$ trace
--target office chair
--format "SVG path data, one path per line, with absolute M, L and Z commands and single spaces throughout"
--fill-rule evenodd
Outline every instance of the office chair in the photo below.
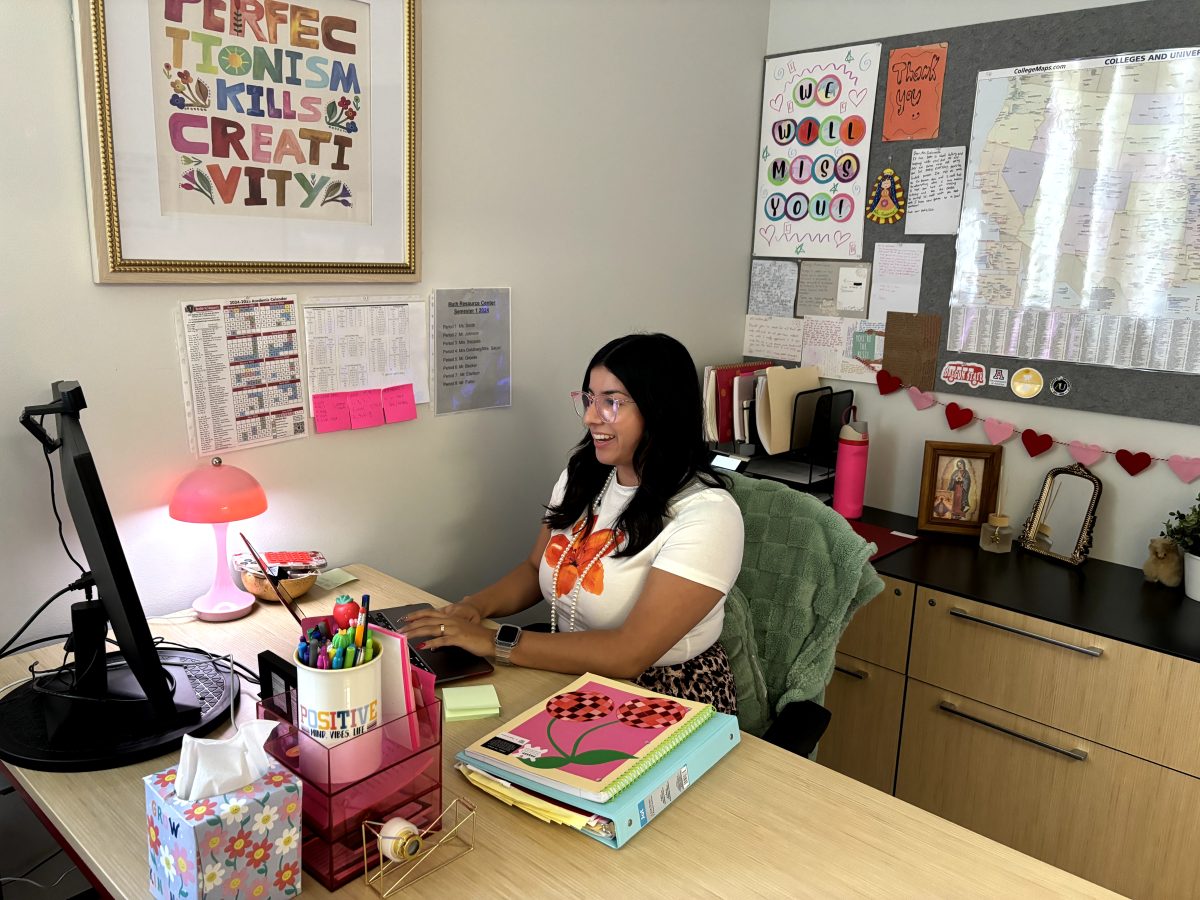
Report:
M 741 572 L 726 602 L 726 621 L 721 640 L 730 657 L 738 690 L 739 724 L 746 731 L 799 754 L 811 756 L 829 721 L 830 713 L 819 705 L 833 672 L 837 643 L 856 610 L 882 591 L 883 583 L 868 560 L 875 548 L 854 532 L 847 520 L 812 496 L 777 483 L 727 472 L 745 523 L 745 545 Z

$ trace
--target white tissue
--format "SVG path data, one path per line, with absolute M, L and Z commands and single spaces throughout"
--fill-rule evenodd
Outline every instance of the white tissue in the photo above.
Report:
M 233 737 L 222 740 L 199 739 L 184 735 L 175 785 L 177 797 L 185 801 L 193 801 L 234 791 L 254 782 L 269 770 L 272 759 L 262 746 L 279 723 L 267 720 L 255 720 L 242 724 Z

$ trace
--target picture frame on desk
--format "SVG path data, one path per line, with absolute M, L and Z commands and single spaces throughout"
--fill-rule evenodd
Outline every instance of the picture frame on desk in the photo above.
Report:
M 978 535 L 989 514 L 994 512 L 1001 469 L 1003 449 L 1000 445 L 926 441 L 918 506 L 918 526 L 920 530 L 963 535 Z
M 95 282 L 276 282 L 417 281 L 419 277 L 418 84 L 419 0 L 323 0 L 317 5 L 283 7 L 231 0 L 218 4 L 73 0 L 87 194 Z

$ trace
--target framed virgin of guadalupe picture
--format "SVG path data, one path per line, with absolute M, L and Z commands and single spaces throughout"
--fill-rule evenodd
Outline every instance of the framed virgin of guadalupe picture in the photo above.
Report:
M 926 441 L 918 509 L 918 529 L 958 534 L 978 534 L 988 515 L 995 511 L 1003 448 L 998 445 Z
M 236 282 L 418 281 L 418 0 L 313 0 L 302 5 L 274 0 L 74 0 L 94 280 L 98 282 Z

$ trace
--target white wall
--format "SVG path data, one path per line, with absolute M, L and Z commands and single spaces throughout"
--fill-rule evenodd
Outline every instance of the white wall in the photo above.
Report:
M 426 293 L 434 287 L 511 286 L 513 302 L 514 407 L 438 418 L 423 406 L 416 423 L 322 436 L 225 456 L 260 479 L 270 498 L 269 512 L 245 525 L 262 547 L 322 549 L 334 563 L 362 561 L 444 596 L 456 597 L 503 573 L 529 551 L 543 502 L 580 428 L 565 393 L 577 387 L 589 355 L 610 337 L 636 330 L 666 330 L 686 342 L 699 364 L 738 353 L 747 278 L 760 69 L 768 23 L 768 0 L 732 4 L 716 0 L 609 0 L 570 4 L 554 0 L 425 0 L 422 9 L 423 284 L 400 291 Z M 0 619 L 15 624 L 73 576 L 57 542 L 40 446 L 16 424 L 22 406 L 47 401 L 52 379 L 79 379 L 90 405 L 83 419 L 144 605 L 152 614 L 182 608 L 204 589 L 211 572 L 211 534 L 167 517 L 165 506 L 176 483 L 196 463 L 188 451 L 171 317 L 178 301 L 262 293 L 276 285 L 98 286 L 91 283 L 71 25 L 68 0 L 5 0 L 0 54 L 10 81 L 0 100 L 7 135 L 0 143 L 0 243 L 5 281 L 0 313 L 0 555 L 6 580 Z M 307 297 L 389 292 L 388 286 L 343 285 L 286 288 Z M 65 599 L 29 635 L 63 631 Z
M 1004 4 L 939 0 L 909 0 L 901 5 L 890 0 L 853 0 L 853 16 L 829 16 L 827 4 L 811 0 L 771 0 L 768 54 L 996 20 L 1115 4 L 1074 0 L 1017 0 Z M 873 385 L 848 385 L 855 388 L 861 417 L 869 421 L 871 437 L 867 503 L 915 515 L 925 439 L 987 443 L 979 423 L 951 433 L 939 407 L 918 413 L 901 393 L 880 397 Z M 1149 537 L 1157 534 L 1166 513 L 1195 498 L 1199 482 L 1187 487 L 1160 461 L 1135 478 L 1130 478 L 1110 456 L 1095 467 L 1095 473 L 1104 483 L 1092 556 L 1140 567 Z M 1123 447 L 1166 458 L 1175 453 L 1200 457 L 1200 427 L 1008 402 L 943 395 L 973 408 L 978 416 L 1011 421 L 1066 440 L 1077 439 L 1113 450 Z M 1031 460 L 1016 437 L 1005 445 L 1006 508 L 1019 526 L 1029 512 L 1047 469 L 1073 462 L 1064 446 Z M 1194 393 L 1179 402 L 1200 405 L 1200 379 Z

